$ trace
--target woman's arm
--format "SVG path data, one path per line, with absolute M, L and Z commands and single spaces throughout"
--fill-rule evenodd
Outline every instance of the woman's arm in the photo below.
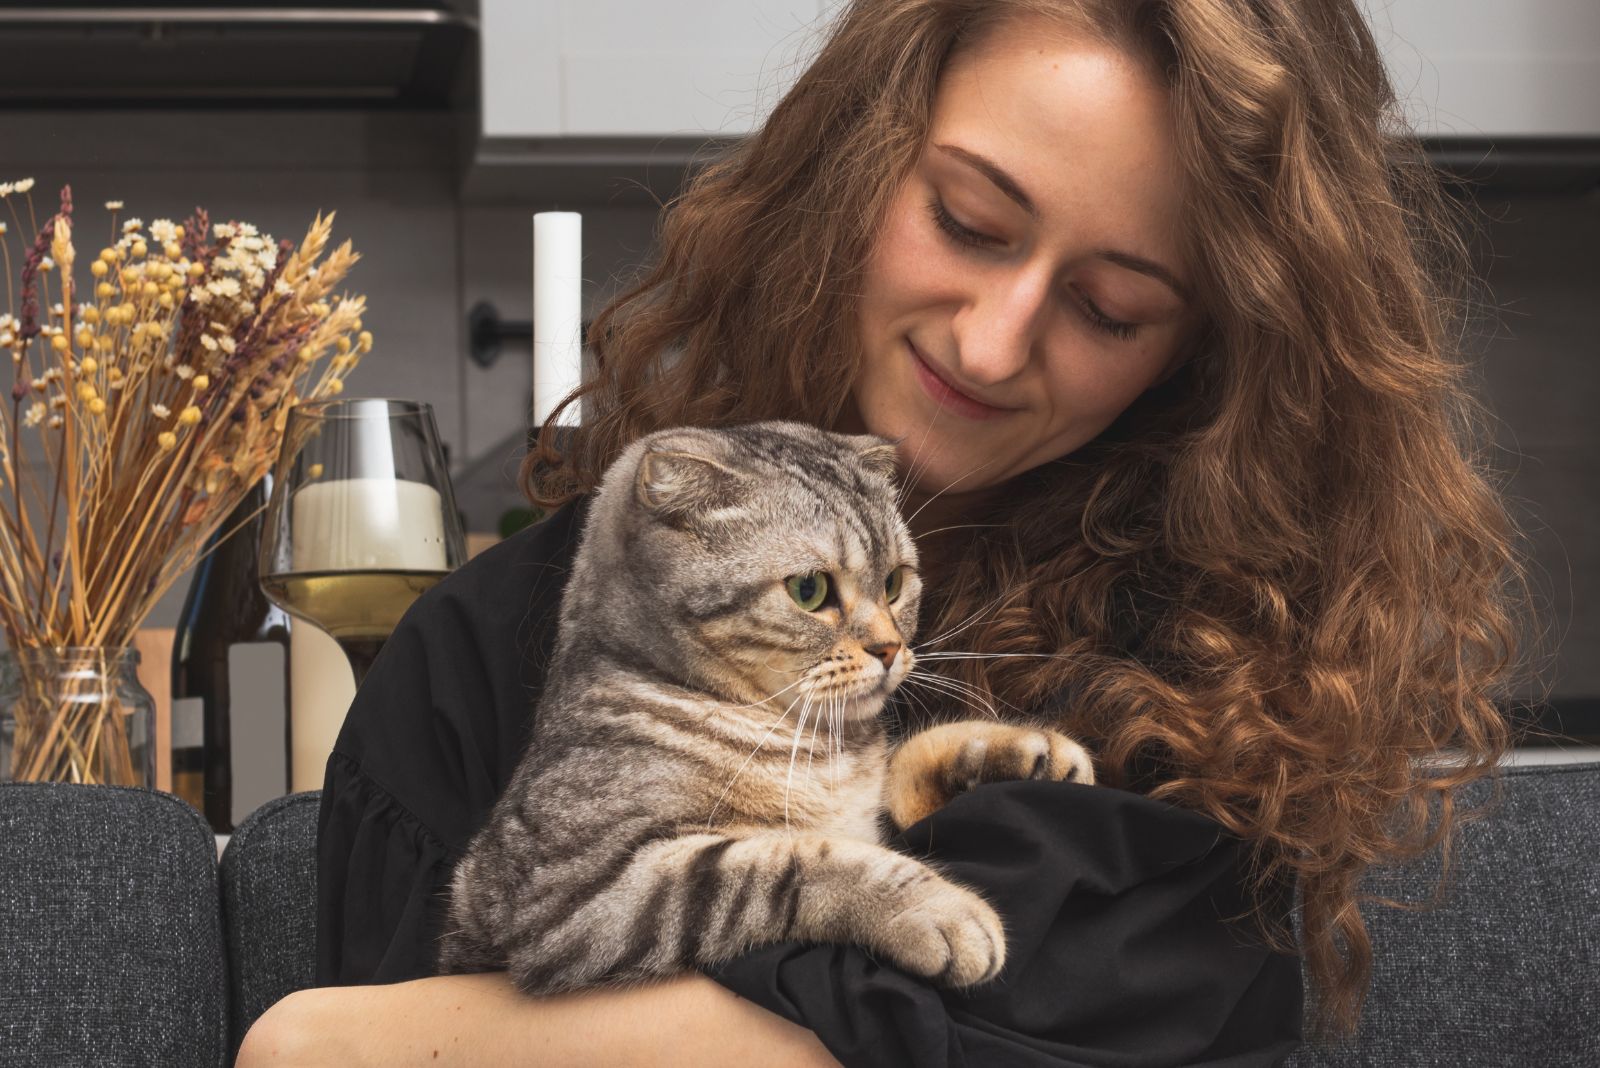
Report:
M 529 998 L 515 989 L 504 972 L 426 978 L 386 985 L 315 988 L 294 993 L 269 1009 L 248 1032 L 236 1063 L 238 1067 L 336 1065 L 346 1068 L 407 1065 L 530 1068 L 665 1066 L 769 1065 L 778 1068 L 840 1068 L 814 1034 L 738 996 L 697 973 L 641 987 L 593 990 L 547 998 Z

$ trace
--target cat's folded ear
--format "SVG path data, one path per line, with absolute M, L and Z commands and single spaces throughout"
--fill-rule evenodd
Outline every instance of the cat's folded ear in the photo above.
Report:
M 714 460 L 701 455 L 681 451 L 652 449 L 646 451 L 640 461 L 636 481 L 637 496 L 640 503 L 665 519 L 675 520 L 697 513 L 733 504 L 745 483 L 744 476 Z
M 893 482 L 898 476 L 898 445 L 894 442 L 875 435 L 863 434 L 861 435 L 841 435 L 854 450 L 865 467 L 870 470 L 883 476 Z

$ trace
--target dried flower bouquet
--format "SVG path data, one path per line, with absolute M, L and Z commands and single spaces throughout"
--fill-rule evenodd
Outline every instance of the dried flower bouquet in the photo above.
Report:
M 59 210 L 39 227 L 26 180 L 0 184 L 0 233 L 11 313 L 0 315 L 0 352 L 9 353 L 15 373 L 9 406 L 0 405 L 0 626 L 10 649 L 84 647 L 121 650 L 168 588 L 200 558 L 208 539 L 276 459 L 288 412 L 301 399 L 333 395 L 373 342 L 360 323 L 365 298 L 331 294 L 358 258 L 346 241 L 318 264 L 329 239 L 334 215 L 318 216 L 297 248 L 240 221 L 212 226 L 202 208 L 180 226 L 168 220 L 116 222 L 121 202 L 108 202 L 111 241 L 82 268 L 75 245 L 70 186 L 61 190 Z M 74 701 L 58 692 L 48 699 L 19 701 L 9 712 L 15 718 L 10 778 L 74 781 L 115 780 L 123 717 L 103 702 Z M 23 230 L 22 201 L 35 236 L 13 253 L 10 226 Z M 30 464 L 23 464 L 23 433 L 36 436 Z M 20 263 L 20 293 L 12 289 L 13 269 Z

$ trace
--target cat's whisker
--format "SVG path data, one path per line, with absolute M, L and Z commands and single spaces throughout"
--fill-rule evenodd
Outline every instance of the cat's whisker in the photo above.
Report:
M 734 773 L 707 819 L 706 825 L 708 829 L 712 826 L 715 816 L 732 790 L 740 775 L 761 750 L 780 724 L 801 698 L 798 694 L 788 705 L 782 713 L 776 717 L 766 732 L 740 766 Z
M 987 529 L 1003 527 L 1007 524 L 983 523 L 972 523 L 970 524 L 956 524 L 924 532 L 921 536 L 925 538 L 937 534 L 959 529 Z
M 908 527 L 913 525 L 916 518 L 923 510 L 944 494 L 952 490 L 963 481 L 997 461 L 995 457 L 990 460 L 973 468 L 932 495 L 920 505 L 914 513 L 907 517 L 905 521 Z
M 903 509 L 905 498 L 921 473 L 917 469 L 918 462 L 933 428 L 942 413 L 942 407 L 936 407 L 927 425 L 912 461 L 908 466 L 906 474 L 896 492 L 896 499 L 897 509 Z
M 1074 659 L 1067 654 L 1021 653 L 991 653 L 946 651 L 919 654 L 918 661 L 932 661 L 970 659 L 1012 658 L 1016 657 L 1027 658 Z
M 996 597 L 987 604 L 981 605 L 960 622 L 938 635 L 918 643 L 919 649 L 925 649 L 948 640 L 979 621 L 984 612 L 998 608 L 1001 604 L 1004 597 Z M 919 651 L 915 650 L 919 660 L 923 654 Z
M 837 757 L 835 764 L 835 775 L 837 780 L 838 769 L 844 764 L 845 752 L 845 727 L 846 701 L 841 699 L 837 709 L 836 722 L 835 746 Z
M 746 709 L 764 705 L 782 694 L 804 682 L 806 677 L 805 672 L 801 671 L 800 676 L 793 682 L 781 688 L 768 696 L 746 704 L 733 704 L 725 706 L 731 709 Z
M 921 695 L 910 689 L 903 690 L 907 700 L 915 703 L 925 719 L 931 720 L 932 716 L 932 711 L 923 700 Z M 904 679 L 901 683 L 903 687 Z
M 915 682 L 945 696 L 953 697 L 959 702 L 969 708 L 980 708 L 996 719 L 1000 718 L 998 711 L 982 694 L 971 688 L 946 677 L 922 672 L 914 672 L 907 676 L 907 682 Z
M 784 791 L 784 817 L 786 831 L 789 826 L 789 803 L 792 784 L 793 772 L 798 751 L 798 746 L 811 702 L 815 694 L 814 690 L 807 693 L 795 731 Z
M 975 698 L 988 704 L 990 696 L 1019 716 L 1024 714 L 1021 709 L 1011 703 L 991 694 L 987 694 L 972 684 L 962 680 L 930 672 L 925 672 L 923 677 L 933 677 L 950 686 L 970 694 Z
M 806 778 L 809 783 L 811 780 L 811 773 L 816 741 L 818 731 L 823 719 L 819 716 L 814 722 L 812 734 L 808 744 L 808 759 L 806 769 Z

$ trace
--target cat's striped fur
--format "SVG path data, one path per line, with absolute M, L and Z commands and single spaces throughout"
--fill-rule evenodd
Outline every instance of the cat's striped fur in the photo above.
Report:
M 763 423 L 717 431 L 684 429 L 660 432 L 636 442 L 609 468 L 590 507 L 561 608 L 560 628 L 531 743 L 505 793 L 454 871 L 440 972 L 506 968 L 520 990 L 540 993 L 661 976 L 730 958 L 757 944 L 789 940 L 856 942 L 913 973 L 964 986 L 994 977 L 1006 954 L 1001 921 L 978 895 L 880 844 L 888 748 L 878 710 L 910 669 L 919 590 L 915 548 L 896 507 L 893 446 L 879 438 L 830 434 L 799 423 Z M 785 578 L 815 571 L 835 580 L 836 604 L 807 612 L 786 589 Z M 890 604 L 885 580 L 903 564 L 904 582 Z

